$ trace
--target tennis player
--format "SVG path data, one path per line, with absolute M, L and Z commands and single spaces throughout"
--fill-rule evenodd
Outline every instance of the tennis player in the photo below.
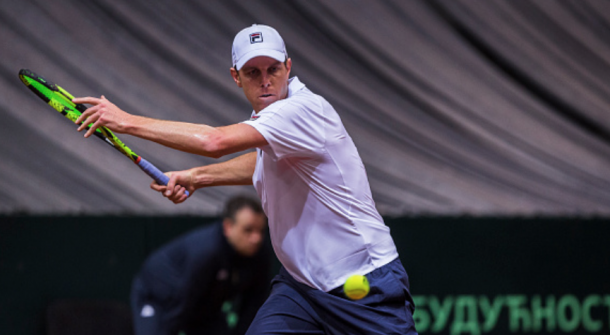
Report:
M 78 98 L 75 102 L 93 104 L 76 122 L 95 123 L 84 136 L 89 137 L 98 126 L 105 126 L 119 133 L 127 133 L 183 151 L 211 157 L 217 157 L 254 148 L 257 152 L 250 152 L 225 162 L 167 174 L 171 178 L 167 186 L 150 185 L 177 204 L 186 200 L 185 189 L 192 194 L 199 188 L 222 185 L 254 185 L 268 218 L 271 239 L 274 250 L 283 267 L 273 281 L 270 295 L 257 314 L 247 334 L 416 334 L 412 315 L 414 308 L 407 275 L 400 261 L 390 232 L 375 207 L 365 169 L 357 150 L 335 109 L 321 96 L 313 93 L 297 77 L 289 78 L 293 62 L 288 56 L 283 39 L 275 29 L 264 25 L 254 25 L 239 32 L 233 41 L 231 76 L 254 108 L 249 120 L 225 127 L 217 127 L 150 119 L 126 113 L 104 98 Z M 364 299 L 353 301 L 344 296 L 341 285 L 353 274 L 365 274 L 371 286 L 370 293 Z

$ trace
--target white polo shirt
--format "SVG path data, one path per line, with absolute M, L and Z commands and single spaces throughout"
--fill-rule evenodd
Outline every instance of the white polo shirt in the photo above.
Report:
M 273 247 L 278 258 L 287 271 L 298 281 L 315 288 L 327 291 L 342 285 L 349 276 L 355 274 L 365 274 L 399 257 L 388 229 L 375 207 L 364 166 L 352 140 L 346 131 L 337 112 L 324 98 L 313 93 L 295 77 L 290 79 L 288 97 L 272 104 L 244 123 L 252 126 L 264 136 L 269 145 L 257 149 L 257 159 L 253 182 L 269 220 L 270 235 Z

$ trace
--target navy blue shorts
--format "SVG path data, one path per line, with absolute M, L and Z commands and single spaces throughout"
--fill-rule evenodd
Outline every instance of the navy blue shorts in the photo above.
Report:
M 269 297 L 259 310 L 246 335 L 271 334 L 389 334 L 417 334 L 413 319 L 414 305 L 409 290 L 408 276 L 399 258 L 365 275 L 370 283 L 370 293 L 361 300 L 353 301 L 345 296 L 341 286 L 328 292 L 321 291 L 300 283 L 293 279 L 283 267 L 272 282 L 272 290 Z

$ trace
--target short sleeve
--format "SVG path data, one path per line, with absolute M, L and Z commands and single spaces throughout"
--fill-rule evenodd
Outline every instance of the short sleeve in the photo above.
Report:
M 325 126 L 326 122 L 322 106 L 315 103 L 315 101 L 311 101 L 304 103 L 290 99 L 275 102 L 257 114 L 255 118 L 242 122 L 250 125 L 259 131 L 265 138 L 276 156 L 280 159 L 287 157 L 315 157 L 323 152 L 325 143 Z

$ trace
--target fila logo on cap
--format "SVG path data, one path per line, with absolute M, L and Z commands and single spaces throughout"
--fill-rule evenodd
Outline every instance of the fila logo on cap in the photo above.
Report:
M 258 32 L 250 34 L 250 42 L 251 44 L 258 43 L 262 43 L 263 41 L 263 37 L 261 32 Z

